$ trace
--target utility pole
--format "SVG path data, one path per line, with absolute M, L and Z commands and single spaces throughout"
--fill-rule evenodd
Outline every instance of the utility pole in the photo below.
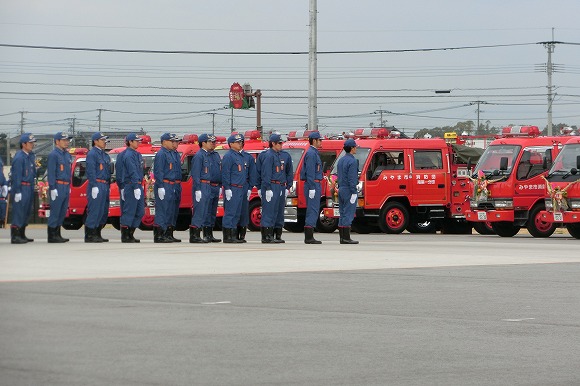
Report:
M 473 105 L 477 104 L 477 108 L 476 113 L 477 111 L 477 119 L 476 134 L 478 129 L 479 131 L 480 121 L 480 104 L 487 104 L 487 102 L 478 100 L 474 102 L 469 103 L 471 104 L 469 105 Z M 467 133 L 470 135 L 471 135 L 471 133 Z
M 20 111 L 21 116 L 20 125 L 20 133 L 21 135 L 24 134 L 24 114 L 28 112 L 26 111 Z
M 552 117 L 553 92 L 552 79 L 553 68 L 552 59 L 552 54 L 554 50 L 556 42 L 554 40 L 554 28 L 552 28 L 552 41 L 543 43 L 544 47 L 547 49 L 548 53 L 547 71 L 548 77 L 548 87 L 547 85 L 548 93 L 547 99 L 548 105 L 548 114 L 547 131 L 547 135 L 550 136 L 553 134 Z
M 72 138 L 71 145 L 74 146 L 75 140 L 75 127 L 76 117 L 72 117 L 74 118 L 70 118 L 71 126 L 71 130 Z
M 310 28 L 309 51 L 309 99 L 308 97 L 309 105 L 309 110 L 308 130 L 318 130 L 317 107 L 317 0 L 310 0 L 309 15 L 310 13 Z
M 230 122 L 231 120 L 230 124 L 231 123 L 230 129 L 230 133 L 234 131 L 234 109 L 233 107 L 229 110 L 231 110 L 231 117 Z
M 385 127 L 386 119 L 384 122 L 383 117 L 383 113 L 390 113 L 390 112 L 385 110 L 379 109 L 374 111 L 374 114 L 380 113 L 380 127 Z
M 98 130 L 100 133 L 101 129 L 101 117 L 102 109 L 98 109 Z
M 212 113 L 207 113 L 211 115 L 212 115 L 212 135 L 215 135 L 215 117 L 216 113 L 214 112 Z

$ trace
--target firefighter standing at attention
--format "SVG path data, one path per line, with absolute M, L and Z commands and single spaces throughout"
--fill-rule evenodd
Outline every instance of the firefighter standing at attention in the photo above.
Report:
M 340 238 L 340 244 L 358 244 L 358 242 L 350 238 L 351 225 L 355 215 L 356 208 L 358 176 L 358 161 L 355 157 L 357 145 L 354 139 L 347 139 L 344 143 L 343 147 L 345 154 L 338 162 L 337 166 L 339 194 L 338 193 L 340 217 L 338 223 Z
M 322 242 L 314 238 L 314 231 L 319 215 L 320 207 L 321 187 L 320 183 L 323 177 L 322 164 L 319 154 L 318 149 L 322 143 L 322 139 L 318 130 L 310 133 L 308 138 L 310 146 L 306 152 L 300 174 L 300 178 L 304 183 L 304 195 L 306 199 L 307 206 L 306 211 L 304 231 L 306 244 L 321 244 Z
M 107 222 L 108 217 L 110 180 L 111 176 L 110 167 L 110 157 L 105 151 L 107 141 L 108 137 L 98 132 L 92 135 L 92 149 L 87 153 L 86 164 L 86 173 L 88 181 L 87 192 L 88 203 L 87 212 L 87 216 L 85 222 L 85 242 L 90 243 L 99 243 L 109 241 L 101 237 L 101 230 Z
M 161 137 L 161 149 L 156 153 L 154 161 L 155 187 L 155 222 L 153 230 L 154 232 L 154 243 L 170 243 L 174 241 L 169 237 L 170 227 L 173 220 L 173 213 L 175 209 L 174 203 L 176 199 L 175 185 L 180 183 L 176 177 L 175 169 L 180 169 L 180 165 L 176 163 L 173 153 L 172 134 L 168 133 L 164 133 Z
M 35 241 L 26 237 L 25 231 L 33 205 L 34 186 L 36 174 L 36 159 L 33 150 L 35 145 L 36 139 L 31 133 L 25 133 L 21 135 L 19 142 L 21 150 L 17 152 L 13 160 L 11 168 L 11 194 L 13 202 L 11 232 L 11 244 L 22 244 Z
M 68 151 L 71 137 L 66 132 L 57 132 L 54 137 L 54 141 L 55 147 L 48 157 L 47 174 L 50 196 L 50 214 L 47 225 L 48 243 L 62 243 L 70 241 L 61 236 L 61 228 L 69 206 L 72 157 Z
M 124 156 L 122 165 L 118 165 L 122 170 L 125 202 L 120 220 L 121 230 L 121 242 L 126 243 L 137 243 L 141 240 L 134 238 L 134 232 L 139 225 L 144 214 L 144 193 L 142 184 L 143 176 L 143 164 L 142 155 L 136 151 L 142 139 L 136 134 L 132 133 L 126 136 L 126 143 L 128 147 Z

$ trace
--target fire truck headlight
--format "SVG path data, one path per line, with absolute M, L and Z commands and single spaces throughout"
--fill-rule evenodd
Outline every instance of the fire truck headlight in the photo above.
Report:
M 546 199 L 545 200 L 545 207 L 547 211 L 552 211 L 553 209 L 553 207 L 552 200 L 548 198 Z
M 362 197 L 363 195 L 364 183 L 363 181 L 359 181 L 357 185 L 357 192 L 359 197 Z
M 473 209 L 477 209 L 478 205 L 477 201 L 474 200 L 470 200 L 470 208 Z
M 110 200 L 109 207 L 119 207 L 120 205 L 120 200 Z
M 495 200 L 494 201 L 494 207 L 497 209 L 513 209 L 513 200 L 511 199 L 497 199 Z
M 289 190 L 288 198 L 289 197 L 297 197 L 296 186 L 296 181 L 293 181 L 292 186 Z
M 572 210 L 580 210 L 580 199 L 570 199 L 569 201 L 569 205 Z
M 223 199 L 219 199 L 218 202 L 218 206 L 223 207 Z

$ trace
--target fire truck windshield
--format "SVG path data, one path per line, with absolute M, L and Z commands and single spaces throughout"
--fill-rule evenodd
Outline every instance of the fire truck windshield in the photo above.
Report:
M 500 163 L 502 158 L 507 158 L 508 164 L 507 170 L 502 173 L 504 175 L 509 175 L 513 169 L 516 160 L 522 146 L 517 145 L 494 145 L 487 148 L 481 157 L 474 171 L 476 174 L 481 170 L 487 175 L 491 175 L 496 170 L 500 171 Z
M 578 162 L 580 155 L 580 144 L 575 143 L 565 145 L 554 161 L 553 165 L 549 172 L 550 175 L 556 174 L 560 174 L 569 173 L 573 167 L 574 168 L 578 169 Z
M 292 161 L 294 173 L 296 173 L 298 165 L 301 159 L 305 149 L 301 148 L 295 148 L 291 149 L 283 149 L 290 154 Z
M 358 167 L 359 176 L 364 166 L 369 155 L 371 149 L 370 148 L 366 148 L 358 147 L 354 156 L 358 161 L 359 162 Z M 338 161 L 346 154 L 343 150 L 334 162 L 331 174 L 337 175 L 337 169 Z

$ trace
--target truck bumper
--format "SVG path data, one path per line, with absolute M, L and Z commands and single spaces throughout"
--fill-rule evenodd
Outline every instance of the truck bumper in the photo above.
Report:
M 476 222 L 503 222 L 505 221 L 510 222 L 514 222 L 514 210 L 497 211 L 499 210 L 481 211 L 473 211 L 469 210 L 465 212 L 465 217 L 467 221 Z
M 540 216 L 542 220 L 551 223 L 562 223 L 566 224 L 571 223 L 580 223 L 580 212 L 570 211 L 565 211 L 560 213 L 556 213 L 544 210 L 540 212 Z
M 284 222 L 298 222 L 298 211 L 297 207 L 285 207 L 284 210 Z

